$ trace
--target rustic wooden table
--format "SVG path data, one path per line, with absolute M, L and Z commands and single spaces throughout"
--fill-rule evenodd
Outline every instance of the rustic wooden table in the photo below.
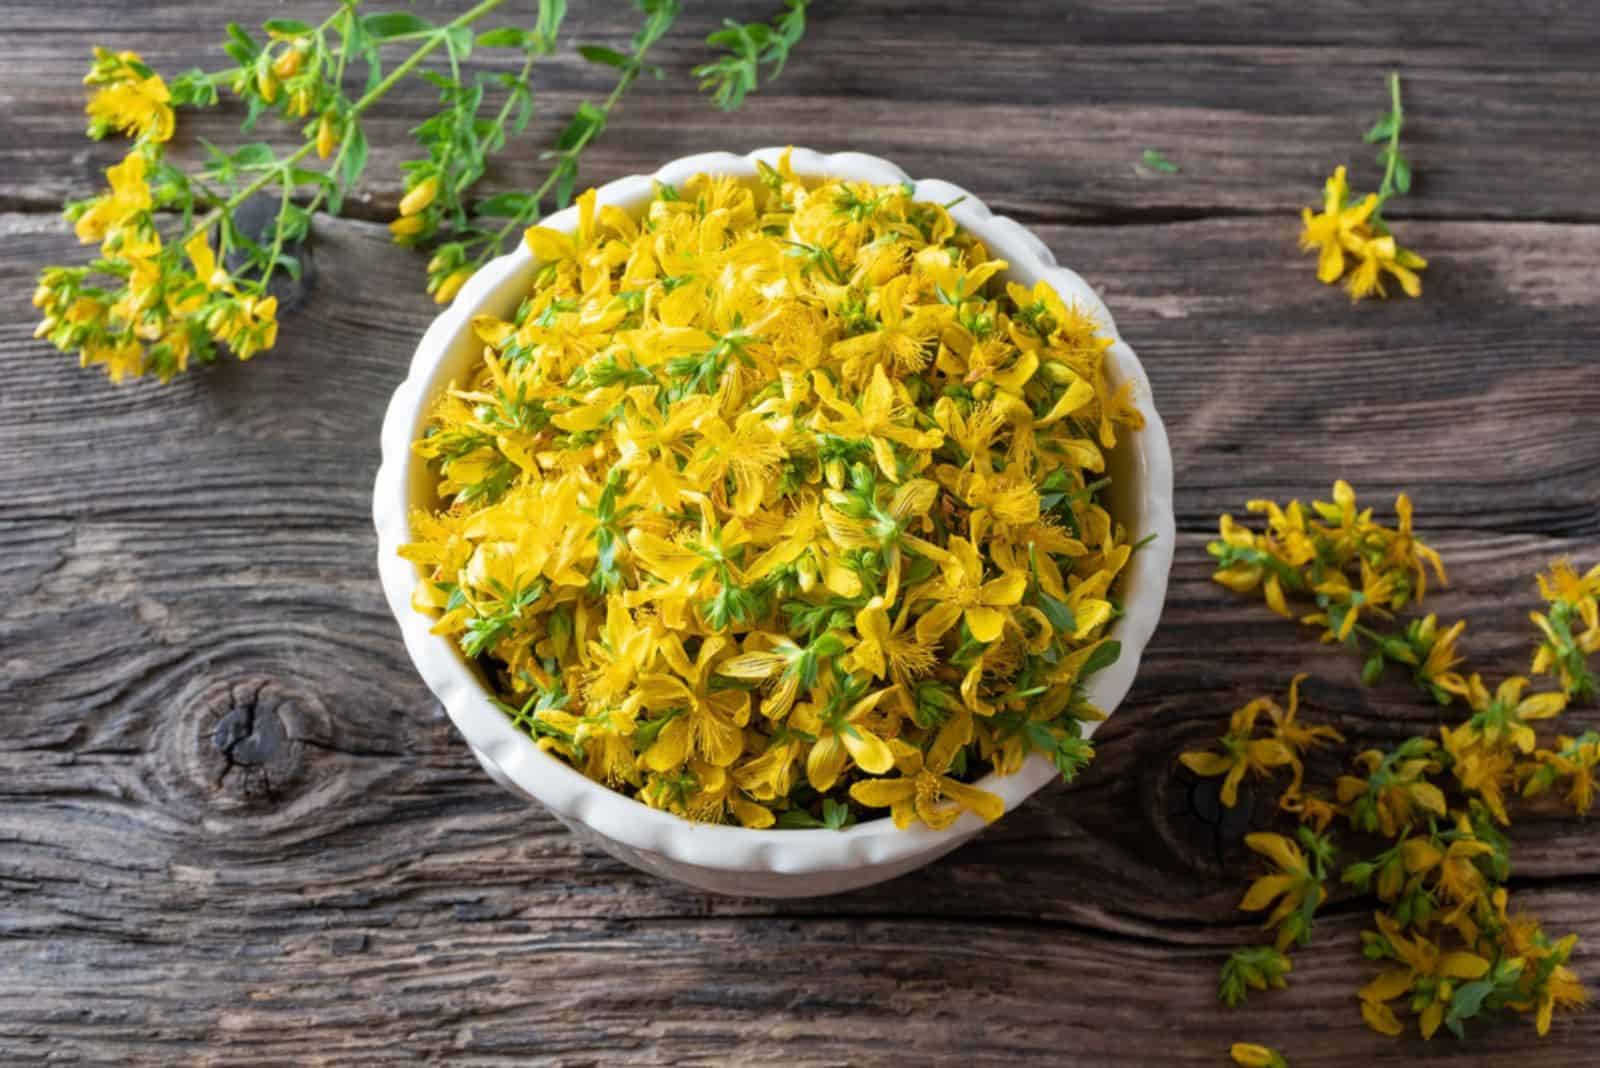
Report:
M 30 338 L 32 276 L 80 254 L 56 212 L 62 197 L 92 192 L 117 149 L 82 139 L 80 80 L 90 43 L 137 49 L 164 72 L 214 62 L 223 20 L 315 13 L 327 4 L 9 1 L 0 18 L 0 726 L 0 1060 L 133 1063 L 532 1062 L 559 1064 L 1220 1064 L 1239 1038 L 1280 1045 L 1296 1067 L 1433 1060 L 1526 1066 L 1592 1063 L 1600 1014 L 1561 1018 L 1543 1043 L 1525 1022 L 1475 1028 L 1472 1043 L 1383 1039 L 1363 1027 L 1352 992 L 1370 973 L 1355 949 L 1367 906 L 1337 897 L 1296 963 L 1292 987 L 1230 1014 L 1215 1004 L 1216 966 L 1257 930 L 1234 906 L 1251 865 L 1236 827 L 1198 817 L 1172 758 L 1215 732 L 1228 709 L 1308 669 L 1310 702 L 1354 737 L 1389 740 L 1434 723 L 1401 682 L 1363 689 L 1352 661 L 1210 583 L 1203 546 L 1218 514 L 1256 496 L 1319 495 L 1339 475 L 1378 499 L 1406 487 L 1456 576 L 1438 610 L 1466 615 L 1473 663 L 1499 674 L 1525 664 L 1532 573 L 1555 554 L 1600 558 L 1599 212 L 1593 193 L 1600 105 L 1600 6 L 1552 1 L 990 3 L 923 0 L 817 3 L 811 33 L 780 83 L 729 117 L 712 110 L 686 75 L 718 17 L 763 15 L 773 2 L 694 4 L 661 52 L 668 80 L 639 87 L 587 162 L 598 183 L 694 151 L 785 143 L 870 151 L 966 186 L 1033 228 L 1102 292 L 1146 364 L 1174 439 L 1180 544 L 1165 618 L 1132 695 L 1101 733 L 1099 759 L 1076 787 L 1048 790 L 967 848 L 914 877 L 839 898 L 787 904 L 714 898 L 641 875 L 593 851 L 486 779 L 411 668 L 378 590 L 368 509 L 380 415 L 433 308 L 420 297 L 421 263 L 385 240 L 404 135 L 430 101 L 412 92 L 373 121 L 369 195 L 315 229 L 313 278 L 271 355 L 157 385 L 114 387 Z M 1431 262 L 1424 299 L 1350 306 L 1295 248 L 1296 218 L 1334 162 L 1373 175 L 1360 133 L 1381 108 L 1388 69 L 1404 70 L 1417 192 L 1392 212 Z M 1590 827 L 1542 807 L 1515 827 L 1516 894 L 1556 931 L 1582 934 L 1581 972 L 1600 982 L 1600 848 Z M 535 149 L 605 76 L 563 56 L 538 76 L 544 117 L 491 184 L 527 189 L 541 173 Z M 574 36 L 616 43 L 633 15 L 612 3 L 575 5 Z M 231 135 L 234 113 L 183 119 L 182 143 Z M 1150 146 L 1182 165 L 1173 177 L 1134 166 Z M 1593 707 L 1572 714 L 1573 727 L 1600 725 Z

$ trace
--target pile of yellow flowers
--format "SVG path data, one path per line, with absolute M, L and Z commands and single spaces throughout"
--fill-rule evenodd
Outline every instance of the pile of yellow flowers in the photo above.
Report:
M 132 52 L 113 53 L 96 48 L 96 61 L 84 82 L 97 88 L 86 106 L 91 137 L 123 132 L 134 139 L 128 155 L 106 171 L 109 189 L 101 195 L 67 205 L 79 242 L 99 245 L 99 258 L 87 267 L 49 267 L 42 274 L 32 301 L 43 316 L 35 332 L 63 351 L 77 352 L 81 366 L 102 366 L 114 382 L 151 373 L 164 381 L 187 368 L 191 358 L 210 359 L 217 344 L 225 344 L 242 360 L 275 344 L 277 301 L 259 286 L 237 281 L 217 259 L 204 226 L 197 226 L 174 246 L 164 244 L 154 214 L 175 199 L 174 175 L 164 162 L 164 144 L 174 133 L 174 114 L 167 85 Z
M 863 809 L 888 809 L 898 825 L 946 826 L 966 810 L 994 820 L 1001 801 L 970 784 L 987 772 L 1012 773 L 1038 751 L 1071 776 L 1091 755 L 1078 723 L 1098 716 L 1078 685 L 1118 653 L 1103 633 L 1119 612 L 1114 585 L 1135 547 L 1100 503 L 1107 450 L 1141 421 L 1128 385 L 1113 387 L 1106 367 L 1110 337 L 1047 286 L 998 285 L 1005 269 L 938 204 L 914 201 L 909 187 L 797 180 L 785 157 L 753 183 L 702 175 L 676 189 L 660 185 L 639 217 L 582 195 L 575 234 L 533 227 L 525 238 L 542 267 L 513 319 L 476 319 L 485 354 L 470 382 L 443 395 L 416 450 L 436 464 L 443 509 L 413 515 L 414 542 L 403 553 L 424 569 L 413 603 L 490 671 L 509 714 L 544 747 L 597 780 L 659 808 L 696 820 L 766 826 L 842 826 Z
M 1330 502 L 1250 502 L 1249 510 L 1266 515 L 1265 530 L 1251 531 L 1224 514 L 1210 551 L 1219 564 L 1214 580 L 1239 592 L 1260 591 L 1273 610 L 1290 617 L 1289 595 L 1314 598 L 1316 609 L 1301 619 L 1320 628 L 1324 640 L 1362 650 L 1370 683 L 1392 662 L 1407 667 L 1418 685 L 1440 705 L 1465 703 L 1465 717 L 1428 735 L 1356 753 L 1352 770 L 1319 789 L 1305 786 L 1304 756 L 1314 747 L 1344 741 L 1336 730 L 1299 721 L 1297 675 L 1284 709 L 1267 697 L 1236 710 L 1217 750 L 1184 753 L 1180 761 L 1198 776 L 1223 776 L 1220 801 L 1234 807 L 1243 781 L 1291 772 L 1277 805 L 1300 823 L 1296 835 L 1251 833 L 1245 844 L 1274 865 L 1245 893 L 1240 908 L 1268 912 L 1266 927 L 1277 929 L 1273 945 L 1240 949 L 1223 967 L 1220 995 L 1234 1005 L 1251 991 L 1283 986 L 1291 967 L 1286 950 L 1306 943 L 1339 857 L 1329 829 L 1340 819 L 1356 837 L 1379 844 L 1342 867 L 1341 880 L 1377 901 L 1374 930 L 1363 934 L 1363 953 L 1386 968 L 1358 992 L 1363 1017 L 1374 1030 L 1397 1036 L 1404 1028 L 1396 1008 L 1410 1008 L 1425 1039 L 1444 1026 L 1460 1037 L 1469 1019 L 1504 1010 L 1534 1013 L 1539 1034 L 1547 1033 L 1554 1009 L 1584 1004 L 1585 990 L 1567 964 L 1578 938 L 1549 939 L 1535 918 L 1508 911 L 1510 795 L 1529 797 L 1556 790 L 1579 817 L 1591 810 L 1600 758 L 1600 735 L 1558 736 L 1551 748 L 1540 747 L 1537 724 L 1560 715 L 1572 700 L 1594 696 L 1594 680 L 1585 658 L 1600 648 L 1600 565 L 1581 575 L 1567 561 L 1555 561 L 1537 583 L 1547 609 L 1530 614 L 1539 631 L 1531 673 L 1552 680 L 1557 688 L 1529 694 L 1529 678 L 1512 676 L 1491 689 L 1479 675 L 1459 672 L 1462 621 L 1441 630 L 1434 614 L 1394 627 L 1393 613 L 1423 600 L 1429 571 L 1444 581 L 1442 561 L 1413 531 L 1411 502 L 1401 494 L 1393 528 L 1377 523 L 1345 482 L 1337 482 Z

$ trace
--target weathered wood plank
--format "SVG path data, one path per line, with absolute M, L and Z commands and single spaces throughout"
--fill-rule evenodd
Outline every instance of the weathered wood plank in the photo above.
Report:
M 940 176 L 983 193 L 996 206 L 1037 219 L 1164 218 L 1294 209 L 1317 198 L 1323 175 L 1341 161 L 1375 184 L 1369 150 L 1358 137 L 1385 104 L 1383 75 L 1397 64 L 1407 76 L 1409 149 L 1419 172 L 1417 193 L 1394 213 L 1457 218 L 1600 220 L 1585 179 L 1593 161 L 1591 117 L 1600 106 L 1592 59 L 1600 33 L 1600 12 L 1586 5 L 1497 3 L 1463 6 L 1430 0 L 1378 15 L 1357 0 L 1315 5 L 1035 4 L 997 19 L 982 4 L 819 4 L 808 39 L 780 82 L 733 115 L 719 114 L 696 90 L 688 71 L 706 55 L 700 40 L 725 15 L 760 18 L 773 4 L 692 5 L 657 56 L 670 76 L 636 89 L 591 157 L 591 177 L 603 181 L 690 152 L 786 143 L 883 153 L 919 176 Z M 108 27 L 99 9 L 28 0 L 0 11 L 10 61 L 0 73 L 0 207 L 42 209 L 95 190 L 116 146 L 91 146 L 68 118 L 82 107 L 81 78 L 90 41 L 136 48 L 163 71 L 219 66 L 220 19 L 211 4 L 135 5 Z M 529 188 L 543 172 L 536 155 L 580 99 L 605 93 L 607 75 L 567 52 L 549 61 L 535 78 L 545 114 L 496 172 L 495 188 Z M 394 202 L 408 131 L 431 111 L 431 90 L 400 91 L 371 116 L 371 203 L 353 202 L 354 213 L 383 218 Z M 571 37 L 618 43 L 632 30 L 624 5 L 575 5 Z M 181 142 L 236 140 L 238 113 L 186 117 Z M 247 25 L 290 13 L 315 18 L 326 4 L 231 3 L 228 14 Z M 1150 176 L 1134 169 L 1142 151 L 1153 146 L 1184 166 L 1180 177 Z

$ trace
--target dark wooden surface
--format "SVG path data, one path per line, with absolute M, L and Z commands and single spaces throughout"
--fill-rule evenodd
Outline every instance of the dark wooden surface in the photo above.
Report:
M 694 151 L 788 142 L 885 154 L 916 174 L 950 178 L 1024 220 L 1102 291 L 1144 361 L 1174 440 L 1180 541 L 1166 617 L 1132 695 L 1099 736 L 1100 758 L 1076 787 L 1050 789 L 968 847 L 910 878 L 836 899 L 780 904 L 714 898 L 646 877 L 592 851 L 485 779 L 410 667 L 378 590 L 367 513 L 381 411 L 433 309 L 420 298 L 420 263 L 384 241 L 400 137 L 427 107 L 426 93 L 402 95 L 375 125 L 371 198 L 315 233 L 316 280 L 271 354 L 157 386 L 114 388 L 33 340 L 28 296 L 38 267 L 81 255 L 53 211 L 62 195 L 89 193 L 116 149 L 81 139 L 81 76 L 89 43 L 136 48 L 168 72 L 212 60 L 222 20 L 318 13 L 319 3 L 10 3 L 0 13 L 0 736 L 0 1062 L 184 1063 L 917 1064 L 1219 1065 L 1235 1039 L 1277 1044 L 1296 1066 L 1383 1063 L 1578 1065 L 1593 1057 L 1600 1015 L 1564 1016 L 1542 1043 L 1524 1022 L 1475 1029 L 1473 1042 L 1388 1040 L 1365 1031 L 1352 993 L 1370 972 L 1355 948 L 1366 905 L 1337 896 L 1285 990 L 1230 1014 L 1213 1000 L 1217 964 L 1256 929 L 1233 905 L 1252 867 L 1236 840 L 1195 818 L 1171 757 L 1216 731 L 1227 710 L 1307 669 L 1310 704 L 1350 734 L 1374 741 L 1432 727 L 1401 683 L 1363 689 L 1348 659 L 1210 583 L 1203 545 L 1217 513 L 1256 495 L 1318 495 L 1339 475 L 1376 497 L 1409 488 L 1456 578 L 1437 609 L 1467 615 L 1473 665 L 1498 674 L 1525 665 L 1532 574 L 1554 554 L 1600 559 L 1599 211 L 1594 197 L 1600 8 L 1579 2 L 1072 3 L 826 2 L 782 83 L 727 118 L 696 96 L 686 72 L 717 17 L 758 15 L 772 4 L 694 4 L 662 53 L 669 80 L 639 88 L 586 161 L 601 182 Z M 1373 174 L 1359 135 L 1382 105 L 1384 71 L 1404 70 L 1418 193 L 1393 213 L 1432 263 L 1423 300 L 1350 307 L 1295 249 L 1296 210 L 1340 160 Z M 1580 972 L 1600 981 L 1600 845 L 1589 826 L 1538 805 L 1515 825 L 1515 894 L 1558 932 L 1580 932 Z M 539 175 L 535 148 L 598 76 L 563 59 L 539 75 L 546 118 L 492 184 L 522 189 Z M 620 4 L 576 4 L 575 34 L 615 43 L 629 18 Z M 1183 165 L 1172 178 L 1135 171 L 1147 146 Z M 186 131 L 226 138 L 232 113 L 185 123 Z M 1571 728 L 1600 726 L 1593 707 L 1571 713 Z

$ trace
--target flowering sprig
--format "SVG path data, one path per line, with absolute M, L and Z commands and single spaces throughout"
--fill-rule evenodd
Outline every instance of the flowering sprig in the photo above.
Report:
M 601 104 L 582 103 L 548 154 L 550 173 L 536 191 L 471 199 L 493 156 L 524 130 L 535 110 L 530 78 L 538 61 L 554 51 L 567 7 L 565 0 L 538 0 L 533 26 L 478 27 L 508 0 L 482 0 L 456 17 L 436 24 L 411 11 L 362 13 L 358 0 L 343 0 L 319 23 L 270 18 L 258 34 L 229 23 L 222 48 L 233 64 L 217 71 L 187 70 L 169 83 L 134 53 L 97 49 L 86 83 L 94 89 L 86 108 L 90 136 L 128 135 L 133 141 L 125 158 L 107 171 L 107 191 L 66 206 L 81 242 L 99 246 L 99 255 L 86 265 L 45 268 L 33 300 L 42 314 L 37 334 L 119 380 L 150 374 L 164 381 L 227 348 L 242 360 L 275 345 L 278 327 L 274 281 L 302 271 L 296 252 L 320 210 L 336 215 L 367 167 L 368 148 L 363 119 L 395 87 L 411 79 L 427 80 L 439 91 L 439 110 L 414 130 L 422 155 L 403 164 L 404 191 L 392 229 L 397 242 L 432 247 L 427 290 L 440 302 L 451 300 L 474 271 L 543 213 L 547 199 L 564 208 L 572 197 L 582 153 L 602 132 L 625 91 L 644 73 L 662 74 L 644 61 L 647 51 L 672 27 L 679 0 L 635 0 L 644 18 L 626 54 L 597 44 L 578 47 L 586 61 L 617 70 L 617 84 Z M 299 145 L 281 153 L 263 142 L 213 148 L 200 168 L 182 169 L 165 158 L 179 109 L 217 106 L 225 87 L 245 108 L 244 131 L 268 115 L 300 131 Z M 771 30 L 760 58 L 776 70 L 804 30 L 804 3 L 795 3 Z M 516 70 L 491 75 L 468 70 L 468 58 L 485 51 L 510 51 L 522 57 Z M 275 213 L 264 228 L 242 224 L 239 209 L 261 194 L 275 199 Z
M 1386 296 L 1384 275 L 1392 276 L 1409 297 L 1421 295 L 1421 281 L 1417 272 L 1427 266 L 1425 259 L 1399 246 L 1381 212 L 1391 198 L 1410 192 L 1412 176 L 1411 165 L 1399 147 L 1403 120 L 1399 74 L 1389 74 L 1390 108 L 1363 137 L 1369 143 L 1379 143 L 1378 162 L 1384 166 L 1384 175 L 1378 192 L 1353 199 L 1343 164 L 1325 181 L 1322 211 L 1314 213 L 1310 208 L 1302 210 L 1301 248 L 1319 251 L 1318 279 L 1328 285 L 1342 278 L 1353 261 L 1345 287 L 1354 301 L 1373 295 Z

